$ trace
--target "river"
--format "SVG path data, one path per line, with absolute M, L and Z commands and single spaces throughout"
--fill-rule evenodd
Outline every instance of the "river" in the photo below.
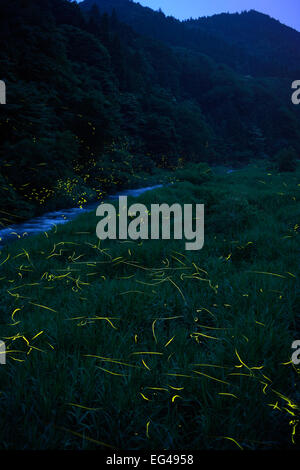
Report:
M 77 207 L 45 213 L 44 215 L 32 218 L 24 222 L 10 226 L 0 230 L 0 249 L 9 242 L 32 235 L 49 231 L 56 225 L 66 223 L 74 219 L 81 214 L 95 210 L 99 206 L 100 201 L 88 204 L 81 209 Z M 149 186 L 137 189 L 130 189 L 122 191 L 114 195 L 108 196 L 108 198 L 114 199 L 120 196 L 128 196 L 137 197 L 146 192 L 156 188 L 163 187 L 160 183 L 159 185 Z
M 45 213 L 44 215 L 32 218 L 24 222 L 10 226 L 0 230 L 0 249 L 10 241 L 12 241 L 32 235 L 49 231 L 56 225 L 63 224 L 72 220 L 83 213 L 90 212 L 96 209 L 100 203 L 100 201 L 96 202 L 90 203 L 81 209 L 77 207 Z M 109 198 L 113 199 L 121 196 L 128 196 L 137 197 L 146 192 L 156 188 L 162 187 L 164 185 L 158 184 L 159 185 L 149 186 L 137 189 L 130 189 L 122 191 L 114 195 L 107 196 Z M 236 169 L 221 166 L 213 169 L 218 173 L 225 173 L 229 174 L 236 171 Z

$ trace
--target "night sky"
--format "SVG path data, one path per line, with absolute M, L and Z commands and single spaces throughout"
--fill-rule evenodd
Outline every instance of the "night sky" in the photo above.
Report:
M 252 9 L 268 14 L 285 24 L 291 26 L 300 31 L 300 0 L 138 0 L 143 5 L 155 9 L 161 8 L 165 14 L 171 15 L 177 18 L 184 19 L 191 17 L 208 16 L 218 13 L 225 12 L 234 12 Z

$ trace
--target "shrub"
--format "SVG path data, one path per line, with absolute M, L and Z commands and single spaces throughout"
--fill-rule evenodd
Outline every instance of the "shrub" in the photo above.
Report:
M 276 164 L 276 168 L 281 172 L 292 172 L 296 170 L 297 164 L 297 154 L 294 148 L 290 147 L 289 148 L 285 148 L 279 151 L 276 155 L 275 160 Z
M 177 171 L 176 176 L 179 181 L 187 181 L 197 185 L 208 181 L 212 176 L 212 172 L 208 165 L 205 163 L 200 163 L 198 164 L 190 165 L 185 168 L 181 170 Z

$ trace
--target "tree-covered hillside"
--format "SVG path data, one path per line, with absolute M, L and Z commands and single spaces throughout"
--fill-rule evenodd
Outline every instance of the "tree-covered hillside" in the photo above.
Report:
M 187 47 L 184 41 L 172 44 L 163 36 L 169 34 L 169 27 L 191 29 L 191 25 L 184 24 L 127 1 L 103 1 L 99 3 L 119 7 L 108 13 L 86 2 L 84 10 L 75 2 L 64 0 L 2 0 L 0 24 L 1 49 L 0 54 L 0 79 L 5 80 L 7 88 L 7 105 L 0 108 L 0 168 L 1 224 L 6 225 L 16 221 L 16 217 L 24 217 L 59 206 L 81 205 L 119 187 L 137 183 L 140 173 L 151 173 L 154 168 L 177 168 L 186 162 L 233 163 L 245 163 L 254 158 L 274 158 L 277 152 L 292 146 L 298 152 L 300 148 L 299 109 L 291 104 L 291 82 L 287 77 L 252 77 L 240 72 L 239 67 L 229 67 L 225 60 L 231 60 L 234 48 L 219 36 L 216 41 L 222 45 L 222 63 L 217 61 L 213 50 L 207 50 L 205 54 L 200 49 Z M 146 21 L 148 28 L 160 30 L 160 38 L 150 38 L 145 25 L 143 35 L 124 22 L 128 20 L 119 6 L 141 12 L 134 18 L 136 29 Z
M 101 11 L 111 12 L 114 8 L 122 20 L 134 28 L 137 32 L 168 43 L 173 46 L 185 47 L 208 55 L 218 62 L 225 63 L 241 73 L 250 74 L 254 76 L 277 76 L 295 78 L 300 71 L 300 33 L 270 17 L 254 10 L 233 14 L 226 13 L 184 21 L 180 21 L 170 16 L 166 17 L 162 11 L 154 11 L 130 0 L 84 0 L 80 5 L 83 10 L 88 11 L 95 2 Z M 199 5 L 199 13 L 201 10 L 201 5 Z

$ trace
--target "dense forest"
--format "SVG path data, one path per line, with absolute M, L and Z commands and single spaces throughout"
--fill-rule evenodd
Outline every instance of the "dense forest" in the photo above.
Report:
M 255 159 L 281 160 L 288 169 L 300 150 L 300 132 L 299 109 L 291 103 L 291 79 L 298 79 L 300 33 L 254 11 L 237 15 L 223 15 L 182 22 L 126 0 L 87 0 L 80 5 L 66 0 L 2 0 L 0 24 L 1 47 L 0 54 L 0 78 L 7 83 L 7 105 L 0 107 L 0 166 L 1 224 L 6 225 L 33 214 L 60 206 L 83 205 L 90 200 L 100 199 L 110 190 L 138 182 L 138 174 L 152 172 L 154 168 L 176 169 L 188 162 L 244 164 Z
M 300 52 L 299 48 L 300 40 L 299 32 L 266 15 L 253 10 L 247 12 L 232 14 L 227 13 L 183 21 L 179 21 L 173 17 L 166 17 L 161 10 L 156 12 L 137 3 L 127 0 L 84 0 L 80 5 L 85 11 L 89 11 L 92 5 L 96 3 L 101 11 L 111 13 L 114 9 L 122 19 L 139 33 L 165 42 L 172 46 L 184 47 L 207 55 L 217 61 L 228 65 L 241 73 L 257 76 L 277 76 L 294 78 L 300 71 Z

